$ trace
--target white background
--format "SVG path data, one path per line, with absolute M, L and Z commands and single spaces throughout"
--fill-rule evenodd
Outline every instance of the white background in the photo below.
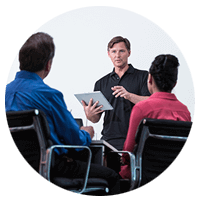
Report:
M 51 35 L 54 39 L 56 50 L 51 72 L 48 77 L 44 80 L 48 85 L 61 91 L 64 95 L 68 110 L 72 110 L 73 117 L 81 118 L 85 121 L 86 118 L 82 106 L 74 96 L 74 94 L 94 91 L 94 83 L 100 78 L 112 71 L 113 66 L 107 54 L 107 43 L 115 36 L 121 35 L 130 39 L 132 53 L 129 59 L 133 66 L 140 69 L 149 70 L 151 63 L 158 54 L 172 54 L 178 57 L 180 64 L 178 81 L 177 85 L 173 91 L 181 102 L 187 106 L 193 117 L 194 111 L 194 89 L 190 72 L 184 57 L 178 47 L 168 35 L 158 26 L 147 19 L 133 12 L 122 9 L 111 7 L 87 7 L 65 13 L 51 20 L 40 27 L 37 31 L 45 32 Z M 13 64 L 8 78 L 8 82 L 12 81 L 15 77 L 16 72 L 19 71 L 18 54 Z M 88 123 L 94 127 L 96 134 L 95 139 L 101 137 L 102 124 L 103 120 L 103 115 L 100 122 L 96 124 Z

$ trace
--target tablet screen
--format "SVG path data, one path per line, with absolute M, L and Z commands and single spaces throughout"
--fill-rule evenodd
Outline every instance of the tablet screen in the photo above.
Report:
M 91 98 L 93 99 L 93 103 L 96 103 L 94 102 L 99 101 L 98 105 L 97 106 L 103 105 L 104 106 L 100 109 L 103 110 L 112 110 L 113 108 L 102 93 L 100 92 L 102 91 L 94 91 L 96 92 L 86 93 L 78 94 L 74 94 L 77 99 L 78 99 L 81 104 L 83 103 L 81 103 L 82 99 L 88 106 L 88 104 Z

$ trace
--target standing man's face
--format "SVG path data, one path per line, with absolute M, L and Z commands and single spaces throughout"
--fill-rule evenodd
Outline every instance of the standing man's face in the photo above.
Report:
M 110 57 L 112 62 L 114 66 L 115 67 L 123 69 L 124 67 L 128 65 L 128 58 L 130 55 L 130 51 L 128 51 L 126 47 L 124 42 L 122 42 L 114 44 L 112 48 L 110 48 L 108 52 L 108 56 Z

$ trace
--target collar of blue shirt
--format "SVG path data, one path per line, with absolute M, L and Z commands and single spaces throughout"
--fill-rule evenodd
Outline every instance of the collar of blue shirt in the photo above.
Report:
M 22 78 L 35 80 L 42 81 L 43 82 L 42 78 L 36 74 L 36 73 L 23 70 L 18 72 L 17 71 L 15 79 Z

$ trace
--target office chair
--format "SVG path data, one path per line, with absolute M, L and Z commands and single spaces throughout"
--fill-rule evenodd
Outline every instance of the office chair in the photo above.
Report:
M 96 191 L 103 191 L 108 194 L 108 184 L 106 180 L 97 178 L 88 178 L 90 168 L 91 160 L 91 151 L 88 146 L 66 145 L 53 145 L 50 139 L 50 131 L 48 123 L 44 112 L 36 109 L 31 110 L 21 111 L 12 111 L 6 112 L 8 125 L 12 136 L 15 143 L 22 155 L 29 164 L 40 174 L 49 181 L 65 189 L 78 193 L 88 193 Z M 88 152 L 87 167 L 84 178 L 74 178 L 72 179 L 64 177 L 59 177 L 53 176 L 50 172 L 54 164 L 54 148 L 60 148 L 75 149 L 79 148 L 84 149 Z

